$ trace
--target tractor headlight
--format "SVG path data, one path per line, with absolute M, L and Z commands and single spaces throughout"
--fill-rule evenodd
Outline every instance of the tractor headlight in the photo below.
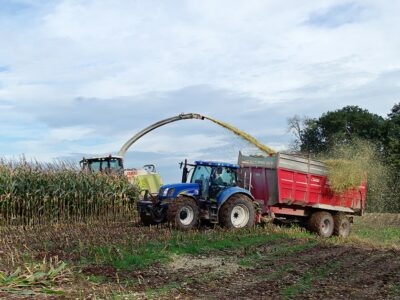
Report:
M 172 197 L 175 191 L 175 188 L 167 188 L 162 191 L 162 196 L 165 197 Z
M 165 188 L 162 192 L 162 196 L 166 197 L 169 190 L 169 188 Z
M 175 191 L 175 188 L 170 188 L 167 193 L 167 197 L 172 197 Z

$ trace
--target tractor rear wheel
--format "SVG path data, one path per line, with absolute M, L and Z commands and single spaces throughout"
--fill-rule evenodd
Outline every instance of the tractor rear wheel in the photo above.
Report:
M 229 228 L 234 228 L 253 227 L 255 223 L 255 210 L 253 202 L 250 198 L 244 195 L 232 195 L 223 205 L 220 210 L 220 222 L 222 226 Z
M 344 237 L 344 238 L 349 236 L 350 232 L 350 221 L 348 217 L 345 214 L 339 213 L 333 216 L 334 222 L 334 229 L 333 234 L 336 236 Z
M 311 231 L 319 235 L 319 236 L 328 238 L 332 235 L 334 228 L 334 221 L 332 216 L 329 212 L 323 211 L 317 211 L 319 212 L 314 212 L 309 219 L 308 226 L 310 230 Z
M 192 198 L 184 196 L 179 196 L 169 204 L 167 212 L 167 220 L 174 228 L 182 230 L 190 230 L 198 225 L 199 215 L 199 211 L 198 207 L 196 203 Z

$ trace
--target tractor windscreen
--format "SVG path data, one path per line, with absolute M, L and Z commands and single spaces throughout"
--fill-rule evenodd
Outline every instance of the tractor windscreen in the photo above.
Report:
M 109 168 L 113 170 L 117 170 L 121 169 L 122 166 L 119 159 L 110 159 L 109 164 L 110 162 L 110 164 Z
M 101 169 L 101 163 L 103 162 L 99 161 L 91 161 L 93 162 L 89 162 L 90 168 L 91 171 L 95 172 L 99 172 Z
M 91 171 L 95 173 L 100 172 L 117 172 L 121 170 L 123 168 L 121 159 L 116 158 L 109 158 L 105 159 L 96 159 L 88 161 L 89 169 Z
M 224 167 L 214 167 L 213 170 L 211 178 L 211 184 L 221 186 L 236 186 L 236 172 L 232 168 Z
M 196 166 L 191 179 L 191 183 L 195 183 L 200 181 L 204 182 L 205 179 L 209 180 L 211 173 L 212 168 L 210 166 L 206 166 L 198 165 Z

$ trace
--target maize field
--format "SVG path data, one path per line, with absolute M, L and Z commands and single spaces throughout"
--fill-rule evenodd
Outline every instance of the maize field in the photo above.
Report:
M 0 225 L 27 225 L 50 224 L 70 222 L 113 221 L 124 220 L 136 220 L 135 202 L 138 196 L 138 188 L 130 184 L 125 177 L 117 175 L 96 174 L 79 171 L 78 167 L 64 162 L 48 163 L 30 162 L 22 159 L 18 161 L 10 161 L 0 160 Z

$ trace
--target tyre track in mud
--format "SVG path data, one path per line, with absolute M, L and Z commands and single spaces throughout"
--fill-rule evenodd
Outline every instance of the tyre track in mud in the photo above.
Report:
M 260 262 L 260 265 L 254 268 L 246 270 L 245 281 L 238 280 L 231 283 L 232 288 L 227 294 L 225 290 L 218 298 L 227 299 L 234 297 L 239 299 L 243 299 L 257 297 L 267 297 L 273 299 L 278 299 L 282 298 L 281 293 L 282 290 L 295 284 L 302 275 L 308 271 L 319 267 L 327 262 L 329 262 L 342 255 L 344 251 L 342 250 L 338 253 L 338 249 L 326 248 L 325 249 L 315 246 L 313 248 L 293 253 L 290 255 L 284 255 L 284 258 L 276 257 L 267 257 L 267 259 Z M 290 266 L 286 272 L 276 275 L 277 270 L 285 266 Z M 309 255 L 315 248 L 319 253 L 317 262 L 316 255 Z
M 400 284 L 400 251 L 381 251 L 373 250 L 364 252 L 360 260 L 355 260 L 351 259 L 349 263 L 342 266 L 340 270 L 324 280 L 321 284 L 329 288 L 324 290 L 319 293 L 319 297 L 346 298 L 381 299 L 400 299 L 400 295 L 395 295 L 390 289 L 396 284 Z
M 367 249 L 345 246 L 324 246 L 318 245 L 313 248 L 291 254 L 283 258 L 266 256 L 254 268 L 240 268 L 236 273 L 194 286 L 189 284 L 186 288 L 180 290 L 179 295 L 190 298 L 227 299 L 233 298 L 238 299 L 258 298 L 279 299 L 285 298 L 282 292 L 287 288 L 295 286 L 308 274 L 312 274 L 316 278 L 310 281 L 310 286 L 296 294 L 296 299 L 319 299 L 323 297 L 329 299 L 343 299 L 348 298 L 361 299 L 397 299 L 395 294 L 390 294 L 390 286 L 396 283 L 400 283 L 400 253 L 392 250 L 385 250 Z M 317 272 L 322 272 L 325 266 L 336 266 L 322 277 Z M 283 266 L 293 266 L 277 276 L 273 276 L 274 272 L 278 272 Z M 261 252 L 263 247 L 259 247 Z

